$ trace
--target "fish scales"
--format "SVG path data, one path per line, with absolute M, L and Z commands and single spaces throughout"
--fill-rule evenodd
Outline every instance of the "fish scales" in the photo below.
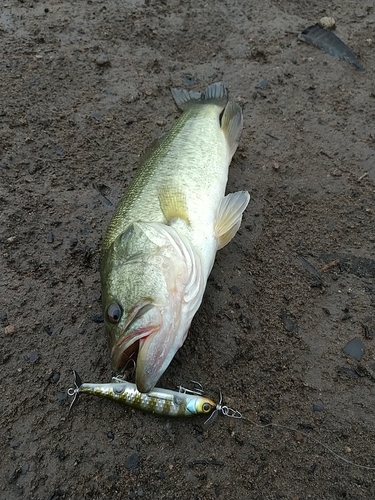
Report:
M 195 106 L 183 113 L 172 128 L 168 135 L 161 141 L 159 147 L 149 155 L 129 187 L 125 197 L 121 200 L 108 227 L 102 247 L 102 254 L 106 251 L 110 245 L 133 221 L 138 220 L 168 223 L 160 206 L 159 190 L 169 184 L 177 187 L 183 192 L 188 190 L 189 196 L 186 200 L 190 223 L 190 227 L 184 227 L 185 232 L 194 237 L 195 222 L 212 215 L 201 210 L 201 202 L 203 198 L 215 207 L 224 195 L 227 178 L 227 153 L 222 132 L 217 126 L 219 111 L 217 106 L 205 107 Z M 212 182 L 213 177 L 222 185 L 220 190 Z M 198 162 L 201 168 L 197 171 L 190 167 Z M 147 191 L 147 206 L 142 196 Z M 201 138 L 197 141 L 196 136 L 203 134 Z

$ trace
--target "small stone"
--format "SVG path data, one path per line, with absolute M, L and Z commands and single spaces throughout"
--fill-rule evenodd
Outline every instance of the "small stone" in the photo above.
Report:
M 69 244 L 71 248 L 75 247 L 78 243 L 78 239 L 74 236 L 70 236 L 69 239 Z
M 127 457 L 125 464 L 126 469 L 130 470 L 134 470 L 138 468 L 140 460 L 140 458 L 138 454 L 136 453 L 134 453 Z
M 359 377 L 359 374 L 354 370 L 350 368 L 346 367 L 339 367 L 338 370 L 339 373 L 347 377 L 347 378 L 354 379 Z
M 110 60 L 107 54 L 106 54 L 103 53 L 98 55 L 95 61 L 95 63 L 99 66 L 103 67 L 110 66 L 111 64 Z
M 115 435 L 114 435 L 113 431 L 109 431 L 107 434 L 107 437 L 112 440 L 114 440 Z
M 294 440 L 297 442 L 303 442 L 304 437 L 302 433 L 297 431 L 298 432 L 295 432 L 294 436 Z
M 365 346 L 362 341 L 358 338 L 355 338 L 349 342 L 343 349 L 345 353 L 359 361 L 361 360 L 364 354 L 365 350 Z
M 22 467 L 21 470 L 21 474 L 23 474 L 23 475 L 27 473 L 30 467 L 30 464 L 29 463 L 25 463 Z
M 31 364 L 34 364 L 38 362 L 40 358 L 39 352 L 36 350 L 32 352 L 31 353 L 27 359 Z
M 183 78 L 183 82 L 185 86 L 193 86 L 195 83 L 195 79 L 192 75 L 188 74 L 184 74 L 182 78 Z
M 54 241 L 54 234 L 51 230 L 50 233 L 49 231 L 46 238 L 47 242 L 48 243 L 53 243 Z
M 59 156 L 63 156 L 64 154 L 64 152 L 60 147 L 56 146 L 55 147 L 55 153 Z
M 91 316 L 91 320 L 96 323 L 102 323 L 104 322 L 104 318 L 103 314 L 95 314 Z
M 335 19 L 331 17 L 323 17 L 319 20 L 319 24 L 322 28 L 330 30 L 335 29 L 336 26 Z
M 10 336 L 14 334 L 16 330 L 14 325 L 9 325 L 5 327 L 4 332 L 5 336 Z
M 157 478 L 161 480 L 164 480 L 166 476 L 164 472 L 158 472 L 157 474 Z
M 8 325 L 8 321 L 7 312 L 5 311 L 1 311 L 0 314 L 0 322 L 4 324 L 6 326 Z
M 261 89 L 263 90 L 269 87 L 269 81 L 263 78 L 256 84 L 255 88 Z
M 43 325 L 43 329 L 45 332 L 46 333 L 50 336 L 51 336 L 53 332 L 50 326 L 49 325 L 45 325 L 44 327 Z
M 324 410 L 324 406 L 322 402 L 323 401 L 317 401 L 317 402 L 313 404 L 313 411 L 316 412 L 322 412 Z
M 58 372 L 54 372 L 54 374 L 53 372 L 50 378 L 51 382 L 55 384 L 59 381 L 60 377 L 60 374 Z

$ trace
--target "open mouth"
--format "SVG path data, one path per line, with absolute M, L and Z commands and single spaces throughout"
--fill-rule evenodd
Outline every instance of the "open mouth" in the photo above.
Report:
M 159 329 L 159 324 L 136 329 L 130 334 L 122 338 L 112 349 L 112 365 L 114 370 L 119 370 L 125 367 L 130 360 L 136 362 L 139 350 L 145 339 L 154 333 Z
M 131 359 L 134 363 L 137 358 L 139 350 L 146 338 L 155 332 L 160 329 L 162 320 L 158 308 L 148 299 L 141 299 L 135 306 L 131 312 L 129 312 L 127 320 L 123 328 L 123 334 L 118 342 L 112 348 L 111 354 L 112 356 L 112 365 L 114 370 L 119 370 L 125 367 Z

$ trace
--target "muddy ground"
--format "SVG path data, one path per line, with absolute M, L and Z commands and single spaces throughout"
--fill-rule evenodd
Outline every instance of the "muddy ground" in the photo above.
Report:
M 375 467 L 375 348 L 375 243 L 374 6 L 371 0 L 296 1 L 125 1 L 3 0 L 0 9 L 1 57 L 1 150 L 0 167 L 1 237 L 0 315 L 1 323 L 1 398 L 0 499 L 162 499 L 375 499 L 375 470 L 360 469 L 334 456 L 320 442 L 351 462 Z M 101 311 L 98 263 L 100 243 L 116 203 L 134 175 L 138 157 L 152 140 L 167 131 L 179 114 L 168 89 L 172 86 L 200 90 L 214 81 L 224 81 L 244 111 L 244 132 L 230 171 L 228 191 L 248 189 L 252 197 L 237 237 L 218 254 L 202 305 L 193 322 L 189 337 L 158 384 L 168 389 L 197 379 L 213 399 L 222 391 L 226 403 L 244 413 L 246 421 L 222 417 L 206 429 L 203 418 L 175 420 L 137 412 L 108 401 L 82 396 L 69 416 L 67 390 L 72 384 L 72 368 L 86 381 L 108 382 L 112 375 Z M 326 14 L 336 18 L 338 35 L 349 44 L 366 68 L 365 73 L 298 40 L 298 33 Z M 342 349 L 355 338 L 362 342 L 357 360 Z M 262 426 L 273 422 L 296 430 Z

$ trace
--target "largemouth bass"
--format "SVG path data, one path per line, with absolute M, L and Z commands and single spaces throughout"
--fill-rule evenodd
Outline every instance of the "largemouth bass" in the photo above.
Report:
M 248 192 L 242 191 L 225 195 L 229 164 L 238 144 L 243 125 L 242 110 L 237 103 L 227 101 L 227 93 L 223 83 L 216 83 L 207 87 L 203 93 L 172 89 L 172 95 L 183 113 L 168 133 L 143 161 L 134 179 L 117 208 L 109 225 L 103 242 L 101 259 L 102 302 L 114 370 L 119 370 L 132 358 L 136 363 L 136 387 L 141 392 L 149 392 L 155 385 L 185 340 L 191 321 L 201 303 L 209 274 L 212 268 L 217 250 L 226 245 L 239 229 L 243 213 L 250 199 Z

